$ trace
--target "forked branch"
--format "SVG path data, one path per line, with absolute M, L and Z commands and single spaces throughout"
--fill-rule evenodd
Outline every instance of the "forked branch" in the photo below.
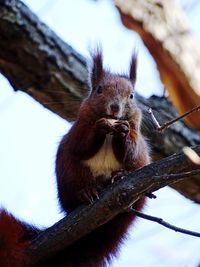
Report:
M 200 237 L 200 233 L 184 229 L 171 224 L 165 221 L 161 218 L 156 217 L 154 216 L 148 215 L 131 208 L 129 211 L 129 212 L 134 214 L 141 218 L 154 222 L 155 222 L 167 228 L 175 231 L 176 232 L 182 233 L 185 234 L 196 237 Z
M 150 115 L 153 123 L 154 123 L 156 130 L 160 131 L 161 132 L 163 131 L 170 126 L 176 122 L 184 118 L 185 117 L 186 117 L 195 112 L 196 112 L 200 111 L 200 105 L 196 107 L 195 107 L 192 109 L 188 111 L 180 116 L 176 117 L 176 118 L 171 120 L 167 122 L 162 125 L 161 126 L 154 114 L 152 109 L 150 108 L 149 107 L 148 112 Z
M 199 166 L 194 164 L 182 153 L 178 155 L 174 155 L 159 161 L 153 163 L 125 176 L 123 180 L 117 182 L 107 188 L 100 195 L 100 199 L 91 205 L 81 207 L 73 212 L 50 228 L 43 232 L 34 240 L 32 242 L 27 252 L 32 255 L 32 262 L 34 266 L 38 266 L 40 262 L 50 258 L 63 249 L 101 225 L 106 223 L 118 214 L 124 211 L 140 198 L 165 186 L 198 174 L 200 170 Z M 193 150 L 200 156 L 200 145 Z

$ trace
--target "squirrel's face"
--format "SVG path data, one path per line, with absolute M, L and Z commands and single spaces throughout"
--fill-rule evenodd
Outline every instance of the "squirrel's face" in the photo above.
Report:
M 98 49 L 92 58 L 93 62 L 90 74 L 90 79 L 91 93 L 88 99 L 87 103 L 96 118 L 100 118 L 105 117 L 115 119 L 129 120 L 131 117 L 133 120 L 135 114 L 139 113 L 134 97 L 134 88 L 136 77 L 136 71 L 137 59 L 135 54 L 133 54 L 131 60 L 130 64 L 129 75 L 119 75 L 113 74 L 103 68 L 103 63 L 102 52 Z
M 104 73 L 104 77 L 99 81 L 99 84 L 94 87 L 89 98 L 89 103 L 94 114 L 99 118 L 103 117 L 115 119 L 128 120 L 133 117 L 137 109 L 136 103 L 134 97 L 134 90 L 132 82 L 126 77 Z

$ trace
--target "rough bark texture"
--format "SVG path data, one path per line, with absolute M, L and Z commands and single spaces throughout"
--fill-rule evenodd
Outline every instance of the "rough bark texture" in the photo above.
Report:
M 45 25 L 39 21 L 37 17 L 20 1 L 13 0 L 0 0 L 0 70 L 2 74 L 6 76 L 15 90 L 21 90 L 32 96 L 42 104 L 66 119 L 70 120 L 74 118 L 81 101 L 82 97 L 86 95 L 86 85 L 87 73 L 86 64 L 84 58 L 76 52 L 68 45 L 61 40 L 58 36 Z
M 82 207 L 69 214 L 69 215 L 45 231 L 34 240 L 30 246 L 28 252 L 33 258 L 32 263 L 35 267 L 42 261 L 51 257 L 83 236 L 110 220 L 119 213 L 125 210 L 141 197 L 148 193 L 153 192 L 169 184 L 179 181 L 185 177 L 183 174 L 178 177 L 170 176 L 170 174 L 180 173 L 193 171 L 195 169 L 200 171 L 199 167 L 195 165 L 182 154 L 177 154 L 151 164 L 134 172 L 131 174 L 125 176 L 123 180 L 117 182 L 110 186 L 100 195 L 100 199 L 91 205 Z M 195 148 L 195 150 L 200 156 L 200 146 Z
M 27 93 L 33 97 L 46 107 L 66 119 L 70 120 L 74 119 L 82 98 L 88 93 L 87 80 L 87 71 L 85 59 L 76 52 L 68 45 L 61 40 L 45 25 L 41 23 L 38 19 L 24 4 L 19 1 L 13 0 L 0 0 L 0 70 L 9 80 L 15 90 L 21 90 Z M 152 145 L 152 153 L 155 160 L 180 151 L 183 146 L 191 146 L 200 144 L 200 134 L 191 129 L 182 122 L 179 122 L 173 125 L 162 134 L 155 131 L 148 114 L 145 111 L 150 105 L 156 112 L 155 113 L 161 123 L 177 116 L 176 112 L 172 106 L 165 98 L 153 97 L 147 100 L 138 95 L 138 99 L 145 113 L 143 127 L 144 134 L 148 137 L 149 141 Z M 196 202 L 200 202 L 200 177 L 196 177 L 189 180 L 174 185 L 178 191 Z
M 154 160 L 170 155 L 174 153 L 179 153 L 184 146 L 192 146 L 200 144 L 200 133 L 190 128 L 182 121 L 180 121 L 173 125 L 162 133 L 155 131 L 151 121 L 147 112 L 143 112 L 145 117 L 143 121 L 143 131 L 145 135 L 149 138 L 149 142 L 152 149 L 152 153 Z M 142 105 L 143 110 L 146 110 L 149 106 L 153 109 L 157 119 L 161 124 L 174 118 L 178 115 L 173 105 L 164 98 L 153 96 L 148 99 L 141 98 L 139 95 L 139 101 Z M 175 184 L 172 184 L 171 187 L 172 187 L 185 196 L 191 199 L 196 202 L 200 203 L 200 176 L 196 176 L 191 179 L 187 179 Z
M 180 8 L 176 5 L 176 1 L 172 0 L 115 0 L 115 3 L 121 15 L 122 21 L 126 27 L 135 31 L 140 35 L 145 45 L 149 50 L 156 62 L 160 73 L 160 77 L 165 86 L 168 91 L 173 102 L 179 112 L 183 113 L 200 104 L 200 73 L 199 69 L 200 63 L 200 49 L 186 22 L 186 18 Z M 200 130 L 200 112 L 193 114 L 186 119 L 187 122 L 195 128 Z

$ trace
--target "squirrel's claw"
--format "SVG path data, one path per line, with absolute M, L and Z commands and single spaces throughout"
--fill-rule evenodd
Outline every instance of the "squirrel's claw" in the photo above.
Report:
M 79 194 L 79 198 L 81 201 L 82 202 L 86 204 L 91 204 L 97 199 L 99 199 L 99 195 L 98 192 L 94 186 L 89 186 L 91 187 L 87 187 L 80 191 Z

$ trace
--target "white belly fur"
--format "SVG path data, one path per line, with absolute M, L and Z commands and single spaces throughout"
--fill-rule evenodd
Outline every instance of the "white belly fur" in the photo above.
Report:
M 89 167 L 94 177 L 100 176 L 102 175 L 106 177 L 104 178 L 108 178 L 110 177 L 112 172 L 118 170 L 122 168 L 122 165 L 119 163 L 114 154 L 112 146 L 112 137 L 111 135 L 107 135 L 104 143 L 100 149 L 93 157 L 88 160 L 84 161 L 83 163 Z

